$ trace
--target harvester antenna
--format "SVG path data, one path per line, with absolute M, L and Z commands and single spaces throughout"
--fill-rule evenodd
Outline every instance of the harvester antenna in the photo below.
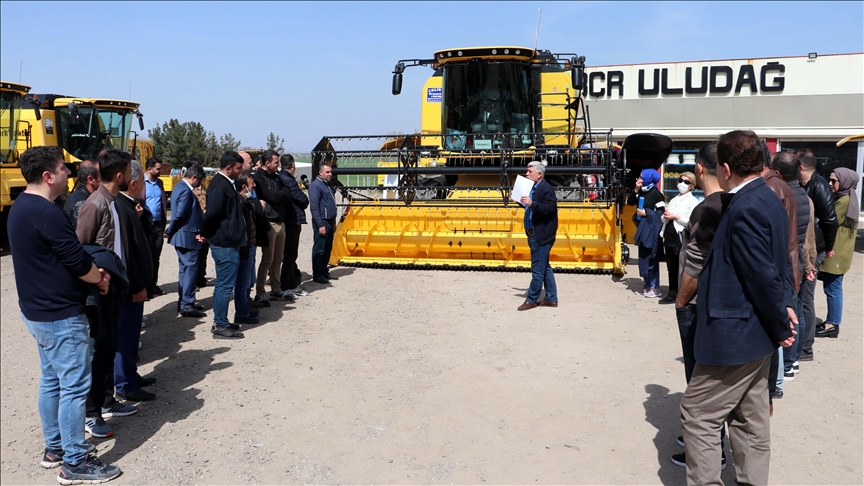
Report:
M 535 43 L 534 50 L 536 51 L 538 45 L 539 37 L 540 22 L 542 13 L 542 7 L 541 7 L 539 8 L 538 9 L 538 20 L 536 32 L 535 37 Z

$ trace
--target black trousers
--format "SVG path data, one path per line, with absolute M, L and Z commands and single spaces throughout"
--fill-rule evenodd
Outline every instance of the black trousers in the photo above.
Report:
M 679 265 L 679 252 L 677 248 L 673 247 L 664 247 L 668 278 L 669 285 L 668 283 L 669 294 L 675 295 L 678 291 Z
M 149 236 L 153 258 L 154 267 L 153 271 L 154 279 L 153 278 L 154 285 L 158 285 L 158 275 L 160 264 L 160 258 L 165 239 L 163 235 L 167 224 L 163 221 L 156 221 L 150 227 L 150 232 Z
M 302 229 L 301 225 L 286 224 L 286 236 L 283 261 L 281 269 L 280 278 L 281 290 L 288 290 L 297 288 L 301 282 L 301 273 L 296 262 L 298 255 L 299 241 Z
M 117 348 L 119 309 L 119 301 L 113 298 L 102 296 L 100 304 L 102 323 L 104 333 L 102 337 L 95 342 L 95 352 L 92 359 L 92 382 L 90 391 L 87 398 L 86 407 L 86 418 L 101 418 L 101 408 L 114 401 L 114 362 Z
M 200 283 L 206 284 L 207 257 L 209 253 L 209 243 L 203 243 L 199 251 L 198 258 L 198 264 L 196 270 L 196 283 L 201 287 Z

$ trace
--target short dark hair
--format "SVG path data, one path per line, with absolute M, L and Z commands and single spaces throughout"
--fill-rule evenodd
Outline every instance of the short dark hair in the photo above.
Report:
M 161 164 L 163 163 L 161 159 L 155 157 L 151 157 L 146 160 L 146 168 L 149 169 L 155 167 L 156 163 Z
M 97 178 L 100 169 L 98 163 L 88 159 L 80 162 L 77 172 L 77 177 L 80 184 L 85 184 L 88 178 L 92 176 L 92 177 Z
M 796 151 L 794 155 L 797 157 L 800 163 L 804 168 L 809 170 L 817 168 L 817 162 L 814 153 L 809 148 L 804 148 Z
M 41 184 L 42 180 L 42 174 L 46 171 L 56 174 L 56 171 L 58 162 L 63 160 L 63 153 L 62 149 L 56 146 L 38 146 L 27 149 L 19 158 L 19 162 L 23 176 L 28 184 Z
M 281 156 L 280 161 L 281 167 L 285 169 L 289 169 L 294 166 L 295 159 L 294 159 L 293 155 L 289 154 L 286 154 Z
M 186 166 L 184 167 L 188 168 L 194 165 L 201 166 L 203 167 L 203 162 L 199 159 L 195 157 L 189 157 L 186 162 Z
M 117 149 L 108 149 L 99 157 L 100 173 L 103 182 L 109 182 L 113 180 L 117 174 L 125 172 L 130 165 L 132 159 L 130 154 L 121 151 Z
M 265 150 L 262 154 L 262 161 L 266 163 L 270 162 L 274 156 L 279 157 L 279 155 L 276 151 L 272 150 Z
M 248 185 L 248 181 L 252 179 L 252 176 L 248 174 L 241 174 L 236 178 L 235 183 L 235 185 L 237 189 L 238 193 L 244 185 Z
M 203 180 L 205 177 L 205 172 L 202 166 L 194 164 L 186 169 L 183 176 L 185 178 L 197 177 L 199 180 Z
M 771 167 L 772 156 L 769 148 L 764 140 L 761 140 L 761 148 L 763 152 L 763 167 L 767 168 Z
M 237 152 L 233 151 L 226 151 L 222 156 L 220 160 L 220 168 L 231 167 L 238 163 L 243 163 L 243 159 Z
M 717 147 L 717 156 L 718 164 L 728 164 L 731 172 L 739 176 L 746 176 L 763 171 L 764 155 L 759 137 L 752 131 L 735 130 L 720 136 Z
M 800 173 L 800 162 L 794 154 L 782 151 L 775 154 L 771 164 L 771 168 L 777 171 L 785 182 L 790 182 L 797 179 Z
M 696 160 L 697 164 L 701 165 L 706 172 L 715 177 L 717 173 L 717 142 L 710 142 L 703 145 L 700 148 L 696 156 Z

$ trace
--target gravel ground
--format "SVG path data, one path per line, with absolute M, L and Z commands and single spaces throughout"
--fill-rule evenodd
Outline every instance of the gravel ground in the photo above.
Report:
M 684 469 L 670 463 L 670 455 L 683 451 L 674 440 L 680 433 L 678 405 L 685 387 L 674 309 L 632 293 L 642 285 L 634 261 L 623 278 L 591 275 L 557 275 L 561 307 L 517 312 L 531 277 L 524 273 L 405 271 L 340 268 L 331 271 L 340 278 L 331 288 L 304 282 L 310 294 L 293 304 L 279 303 L 261 312 L 262 324 L 244 327 L 246 339 L 238 341 L 213 340 L 210 336 L 212 285 L 198 293 L 209 318 L 179 318 L 175 313 L 177 261 L 172 247 L 166 245 L 162 258 L 161 287 L 170 293 L 145 304 L 149 324 L 142 334 L 140 373 L 157 378 L 155 401 L 142 403 L 135 416 L 107 419 L 117 434 L 109 440 L 92 439 L 102 460 L 120 465 L 124 474 L 114 482 L 141 484 L 338 483 L 373 484 L 685 484 Z M 864 480 L 862 342 L 862 274 L 864 247 L 860 238 L 854 264 L 844 281 L 846 301 L 841 338 L 816 340 L 816 361 L 801 363 L 801 374 L 785 386 L 785 398 L 776 401 L 773 419 L 771 484 L 862 484 Z M 10 255 L 3 255 L 2 266 L 2 390 L 0 410 L 2 425 L 1 484 L 53 484 L 57 473 L 38 467 L 43 444 L 36 404 L 39 374 L 37 348 L 20 319 Z M 301 238 L 300 269 L 310 273 L 311 234 L 307 225 Z M 825 298 L 818 284 L 817 314 L 825 317 Z M 734 467 L 727 467 L 722 477 L 734 485 Z M 208 277 L 215 277 L 211 259 Z

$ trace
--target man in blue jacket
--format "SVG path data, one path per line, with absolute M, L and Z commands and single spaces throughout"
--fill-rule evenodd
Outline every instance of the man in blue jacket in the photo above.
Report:
M 687 469 L 687 484 L 722 485 L 721 466 L 720 429 L 727 423 L 734 456 L 737 483 L 742 484 L 767 484 L 770 459 L 770 436 L 768 378 L 771 356 L 777 346 L 790 347 L 796 338 L 789 322 L 797 322 L 793 311 L 788 278 L 788 219 L 785 207 L 760 176 L 763 163 L 761 141 L 753 131 L 732 131 L 720 137 L 717 150 L 718 178 L 721 187 L 725 192 L 726 209 L 715 235 L 696 288 L 699 298 L 694 346 L 696 365 L 680 405 Z
M 528 164 L 526 177 L 535 183 L 528 196 L 522 196 L 520 203 L 525 207 L 524 225 L 531 253 L 531 260 L 532 278 L 525 302 L 517 308 L 521 311 L 532 309 L 539 306 L 550 307 L 558 307 L 557 289 L 553 271 L 549 261 L 549 254 L 555 241 L 558 224 L 557 207 L 557 200 L 552 186 L 544 180 L 545 166 L 540 162 L 535 161 Z M 540 302 L 540 292 L 545 285 L 545 298 Z
M 332 166 L 323 162 L 319 167 L 318 177 L 310 184 L 309 192 L 310 210 L 313 222 L 313 244 L 312 255 L 313 281 L 322 284 L 329 284 L 330 280 L 334 280 L 338 278 L 331 275 L 328 270 L 328 264 L 332 248 L 333 238 L 336 222 L 336 205 L 333 191 L 329 184 L 332 177 Z
M 195 307 L 196 277 L 197 273 L 199 252 L 202 246 L 203 240 L 200 234 L 203 223 L 204 214 L 198 200 L 193 192 L 195 188 L 199 187 L 205 175 L 202 167 L 193 164 L 186 171 L 182 180 L 176 184 L 172 192 L 171 201 L 171 209 L 172 219 L 165 233 L 169 244 L 175 247 L 178 257 L 179 268 L 178 281 L 178 312 L 185 317 L 201 318 L 207 315 Z

